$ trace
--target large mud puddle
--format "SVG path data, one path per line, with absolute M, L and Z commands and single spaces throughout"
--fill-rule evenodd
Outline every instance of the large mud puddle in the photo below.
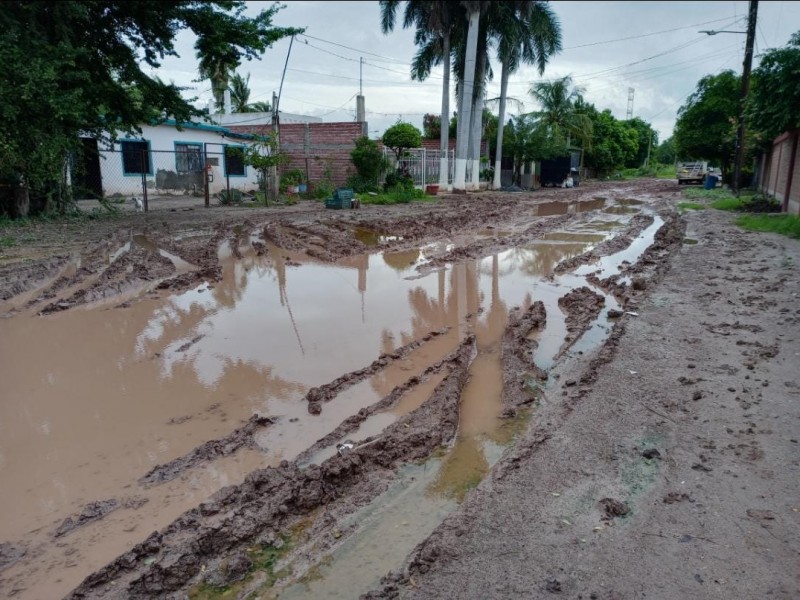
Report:
M 129 307 L 114 308 L 108 303 L 38 318 L 24 313 L 0 321 L 3 401 L 0 405 L 0 478 L 0 540 L 26 552 L 22 559 L 3 570 L 0 592 L 22 598 L 60 597 L 76 586 L 84 577 L 222 487 L 239 482 L 253 469 L 295 459 L 349 417 L 372 405 L 414 375 L 422 381 L 388 409 L 375 412 L 344 437 L 355 443 L 376 434 L 422 404 L 444 374 L 424 372 L 453 351 L 467 334 L 475 333 L 478 348 L 462 398 L 458 433 L 454 444 L 442 455 L 402 472 L 395 486 L 359 514 L 359 533 L 342 544 L 311 580 L 285 590 L 281 597 L 353 597 L 402 560 L 483 477 L 530 415 L 528 410 L 515 419 L 501 419 L 503 378 L 500 344 L 512 310 L 544 302 L 547 324 L 536 336 L 535 365 L 546 370 L 567 351 L 586 351 L 600 343 L 611 328 L 603 310 L 578 340 L 569 339 L 567 318 L 558 300 L 586 283 L 585 275 L 599 270 L 606 276 L 647 249 L 659 224 L 647 228 L 630 249 L 560 276 L 552 276 L 555 266 L 613 235 L 630 217 L 604 215 L 602 220 L 583 219 L 567 230 L 550 232 L 536 242 L 420 275 L 416 267 L 426 262 L 423 249 L 352 256 L 330 266 L 270 245 L 262 256 L 243 244 L 240 259 L 222 251 L 223 280 L 176 294 L 149 292 Z M 145 474 L 241 427 L 254 414 L 271 417 L 271 423 L 255 429 L 247 440 L 228 451 L 217 447 L 161 479 L 140 481 Z M 315 415 L 302 400 L 307 392 L 411 344 L 409 351 L 376 372 L 344 388 Z M 336 452 L 335 442 L 305 457 L 303 464 L 318 464 Z M 158 248 L 150 248 L 185 272 L 195 267 Z M 579 204 L 568 210 L 579 212 L 603 209 L 605 199 Z M 384 240 L 359 231 L 362 241 L 379 246 Z M 605 298 L 605 309 L 618 308 L 612 296 L 594 290 Z M 148 248 L 148 239 L 137 235 L 130 243 Z M 104 513 L 97 501 L 113 501 L 113 510 Z M 68 516 L 76 526 L 58 534 Z M 557 214 L 555 207 L 541 205 L 542 214 Z M 442 333 L 421 343 L 432 331 Z

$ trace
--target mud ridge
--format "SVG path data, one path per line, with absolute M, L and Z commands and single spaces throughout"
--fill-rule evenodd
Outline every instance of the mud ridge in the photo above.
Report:
M 535 364 L 533 356 L 538 344 L 535 340 L 529 339 L 530 334 L 543 331 L 546 323 L 546 310 L 543 301 L 537 301 L 524 311 L 515 310 L 511 314 L 501 342 L 501 357 L 503 372 L 502 402 L 505 416 L 514 416 L 516 407 L 533 402 L 541 389 L 541 383 L 547 381 L 548 377 L 547 373 Z
M 156 466 L 138 480 L 139 484 L 148 487 L 161 484 L 172 480 L 180 476 L 183 472 L 200 464 L 210 462 L 222 457 L 229 456 L 244 447 L 255 447 L 254 435 L 260 429 L 275 422 L 273 418 L 257 415 L 253 415 L 243 426 L 236 429 L 225 437 L 214 440 L 210 440 L 195 448 L 190 452 L 167 463 Z
M 567 336 L 556 357 L 558 358 L 564 355 L 569 349 L 589 328 L 600 313 L 605 304 L 605 297 L 595 292 L 586 286 L 582 286 L 559 298 L 558 305 L 566 314 L 566 320 Z
M 364 505 L 385 490 L 401 463 L 423 459 L 439 446 L 452 440 L 457 430 L 460 396 L 468 377 L 469 366 L 475 354 L 475 339 L 471 336 L 460 352 L 449 375 L 437 386 L 432 395 L 423 405 L 391 425 L 367 447 L 358 447 L 343 456 L 334 456 L 319 466 L 314 465 L 302 470 L 294 463 L 283 462 L 279 467 L 257 470 L 248 475 L 243 484 L 224 488 L 198 507 L 186 512 L 163 530 L 155 533 L 107 566 L 86 578 L 68 597 L 74 599 L 97 598 L 152 598 L 185 589 L 199 580 L 203 572 L 225 570 L 221 560 L 254 544 L 268 544 L 275 534 L 293 521 L 341 498 L 356 498 Z
M 355 430 L 368 418 L 373 415 L 390 409 L 399 401 L 402 396 L 416 387 L 430 376 L 446 368 L 450 370 L 459 364 L 459 358 L 464 350 L 464 346 L 469 346 L 472 342 L 467 338 L 460 343 L 458 347 L 442 359 L 431 365 L 418 375 L 412 376 L 405 382 L 392 389 L 389 394 L 368 407 L 362 408 L 358 413 L 347 418 L 335 429 L 300 454 L 294 461 L 299 464 L 303 464 L 317 452 L 332 445 L 349 433 Z M 360 443 L 367 443 L 374 438 L 369 438 Z
M 309 390 L 304 398 L 309 404 L 309 411 L 317 415 L 321 408 L 320 403 L 330 401 L 345 389 L 377 373 L 395 361 L 404 358 L 412 351 L 418 348 L 428 341 L 448 332 L 450 328 L 446 327 L 430 332 L 421 338 L 398 348 L 394 352 L 381 354 L 378 358 L 369 365 L 360 369 L 345 374 L 326 384 Z
M 41 316 L 69 309 L 81 305 L 115 297 L 128 291 L 152 281 L 168 277 L 175 272 L 174 264 L 166 258 L 135 246 L 124 255 L 113 262 L 94 283 L 85 288 L 80 289 L 68 298 L 48 304 L 40 312 Z
M 468 259 L 477 258 L 513 247 L 522 246 L 541 237 L 545 233 L 563 225 L 577 217 L 573 214 L 565 214 L 563 215 L 538 217 L 535 223 L 523 232 L 505 237 L 495 237 L 476 241 L 468 245 L 455 248 L 439 257 L 432 257 L 425 263 L 416 268 L 421 271 Z
M 558 264 L 554 270 L 554 274 L 563 274 L 573 270 L 579 266 L 589 263 L 598 258 L 619 252 L 630 246 L 634 239 L 638 236 L 648 227 L 654 222 L 654 217 L 650 215 L 635 215 L 631 220 L 628 228 L 621 234 L 599 244 L 591 250 L 578 256 L 563 261 Z

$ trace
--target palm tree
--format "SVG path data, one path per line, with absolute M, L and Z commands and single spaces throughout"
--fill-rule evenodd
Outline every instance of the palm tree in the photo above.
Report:
M 465 49 L 462 88 L 463 99 L 461 108 L 462 112 L 459 116 L 456 148 L 454 190 L 463 192 L 467 192 L 466 173 L 470 133 L 472 121 L 474 84 L 476 73 L 476 64 L 481 14 L 485 7 L 486 2 L 466 1 L 461 2 L 468 14 L 468 30 Z
M 571 76 L 566 77 L 550 82 L 539 82 L 530 89 L 530 94 L 539 104 L 542 110 L 531 113 L 548 131 L 551 139 L 565 149 L 570 146 L 573 137 L 579 139 L 585 147 L 589 146 L 593 129 L 591 119 L 580 109 L 583 105 L 582 89 L 578 87 L 573 87 Z
M 412 79 L 425 80 L 433 67 L 443 62 L 443 72 L 440 145 L 440 162 L 439 185 L 445 188 L 448 184 L 448 163 L 450 106 L 450 57 L 453 26 L 458 17 L 459 6 L 453 2 L 409 0 L 406 5 L 403 24 L 404 28 L 416 27 L 415 42 L 421 48 L 417 56 L 422 52 L 425 57 L 420 63 L 416 57 L 411 72 Z M 400 2 L 396 0 L 381 0 L 379 4 L 381 9 L 381 28 L 384 35 L 394 29 L 396 12 Z M 425 65 L 421 70 L 416 67 L 421 64 Z
M 498 40 L 497 49 L 498 57 L 502 63 L 501 84 L 494 178 L 493 187 L 498 190 L 501 186 L 501 172 L 503 139 L 508 83 L 510 74 L 516 71 L 522 63 L 535 64 L 541 76 L 549 59 L 561 50 L 561 32 L 560 23 L 548 3 L 529 0 L 510 2 L 499 2 L 493 5 L 493 23 Z
M 198 49 L 197 56 L 199 60 L 198 68 L 201 79 L 208 79 L 211 84 L 216 107 L 219 112 L 224 108 L 224 93 L 229 87 L 229 83 L 231 75 L 239 64 L 238 58 L 232 54 L 225 55 L 213 54 L 209 54 Z
M 248 112 L 249 97 L 251 92 L 249 86 L 250 76 L 249 72 L 246 77 L 242 77 L 239 73 L 233 73 L 231 78 L 229 87 L 230 91 L 232 108 L 233 112 L 238 113 Z
M 239 73 L 235 73 L 231 76 L 230 83 L 230 91 L 231 95 L 232 111 L 236 113 L 261 112 L 271 112 L 271 107 L 269 103 L 263 101 L 251 103 L 249 101 L 251 91 L 249 87 L 250 74 L 248 73 L 246 77 L 242 77 Z

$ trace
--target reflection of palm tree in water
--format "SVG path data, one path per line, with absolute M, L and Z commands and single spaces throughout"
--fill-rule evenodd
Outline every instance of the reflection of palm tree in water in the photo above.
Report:
M 508 309 L 505 302 L 501 299 L 499 288 L 499 277 L 500 273 L 499 264 L 499 258 L 496 253 L 492 258 L 492 283 L 491 302 L 489 310 L 484 319 L 478 320 L 475 326 L 475 331 L 479 350 L 492 348 L 499 344 L 508 319 Z

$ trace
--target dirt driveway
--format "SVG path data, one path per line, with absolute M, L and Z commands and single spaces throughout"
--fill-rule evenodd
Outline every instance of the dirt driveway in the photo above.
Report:
M 0 410 L 0 475 L 7 483 L 0 496 L 0 594 L 20 598 L 175 598 L 343 598 L 366 597 L 485 598 L 731 598 L 798 598 L 798 412 L 800 344 L 800 244 L 794 240 L 736 230 L 727 214 L 709 210 L 681 215 L 674 208 L 681 195 L 675 182 L 638 180 L 520 194 L 491 193 L 445 197 L 434 203 L 327 212 L 314 202 L 276 209 L 169 208 L 97 222 L 7 229 L 21 243 L 0 253 L 0 371 L 5 387 Z

